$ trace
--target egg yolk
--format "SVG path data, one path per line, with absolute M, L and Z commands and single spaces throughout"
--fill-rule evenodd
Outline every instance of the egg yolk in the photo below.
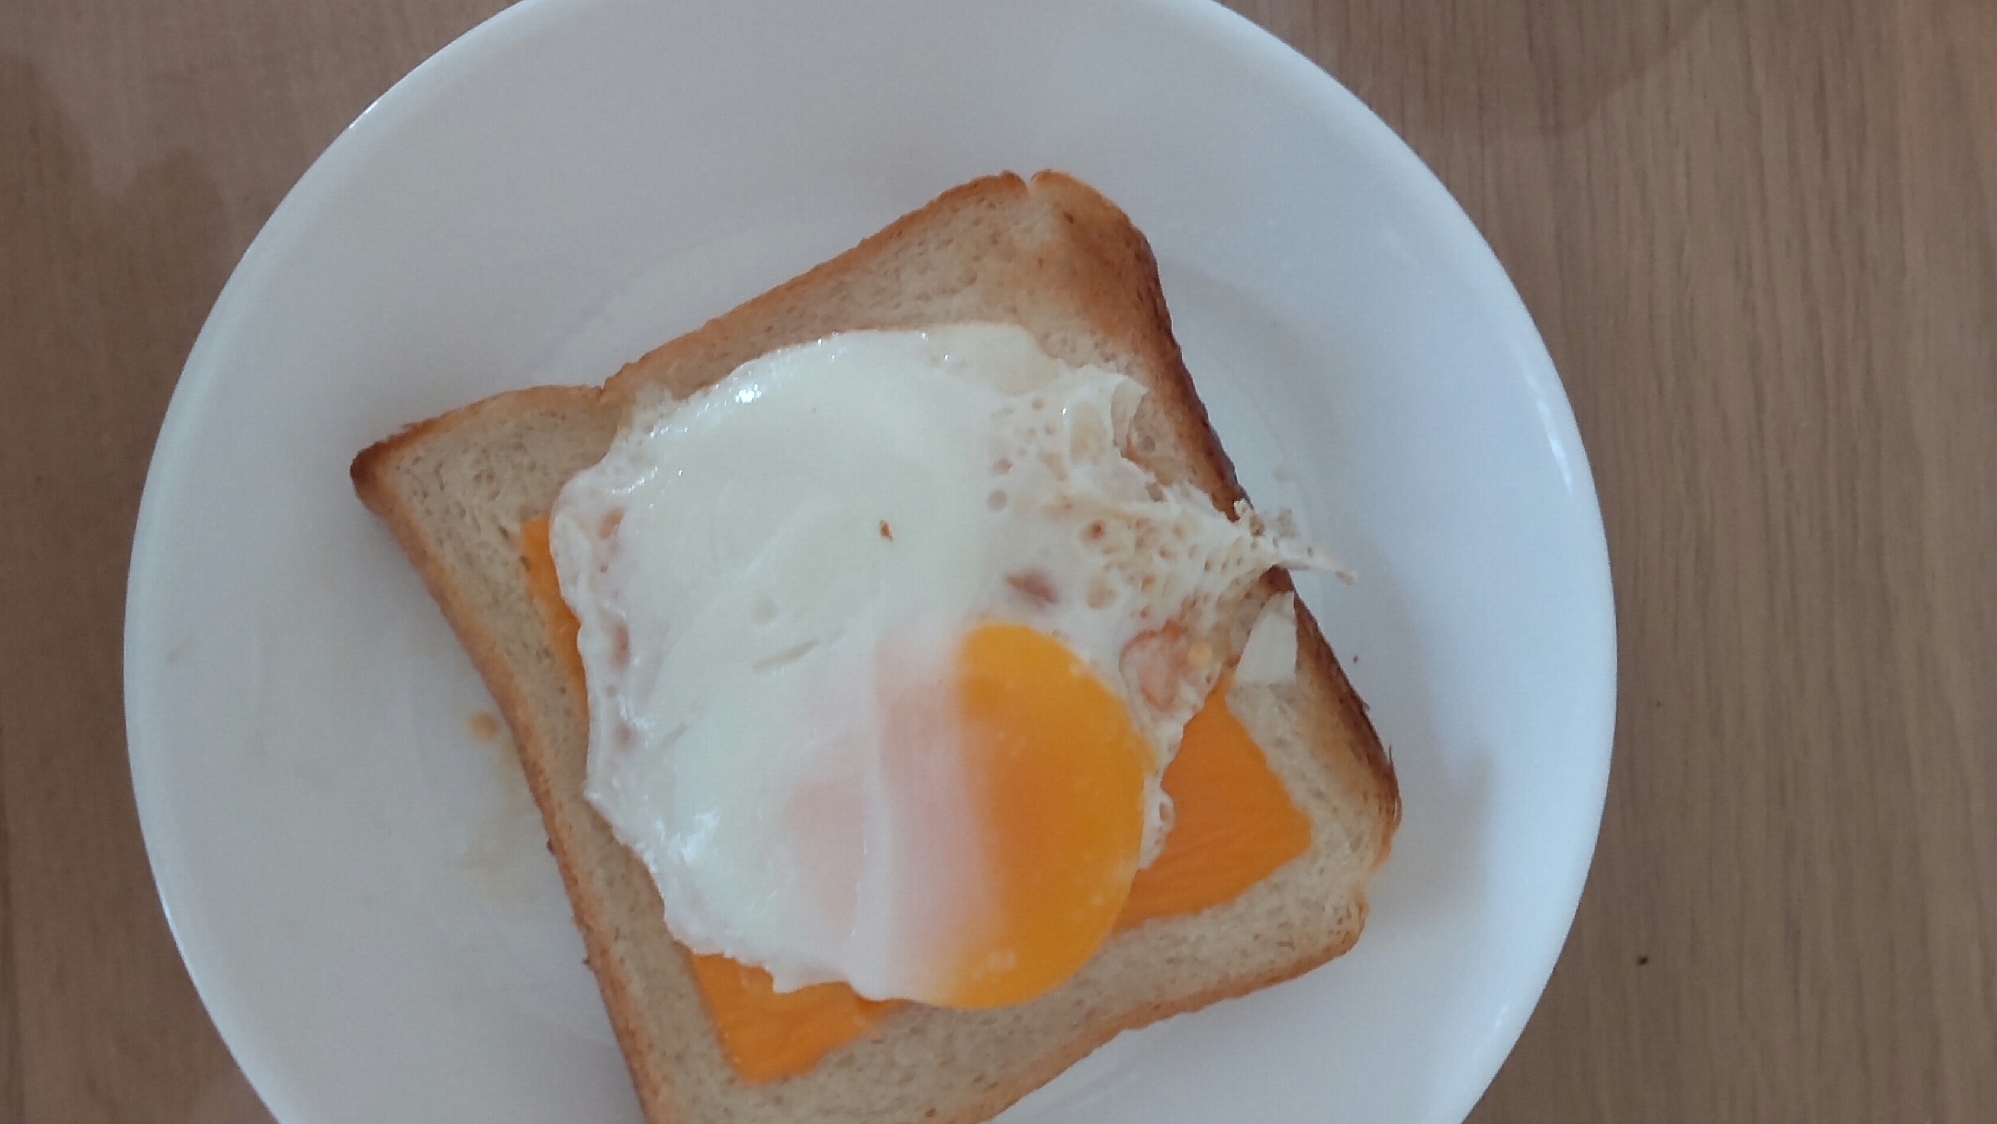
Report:
M 965 637 L 957 659 L 956 704 L 963 729 L 961 755 L 965 790 L 971 798 L 973 829 L 980 838 L 987 893 L 961 930 L 953 967 L 932 1003 L 966 1010 L 1022 1003 L 1053 988 L 1077 972 L 1107 939 L 1129 892 L 1143 845 L 1145 776 L 1153 755 L 1118 696 L 1060 641 L 1023 625 L 987 623 Z
M 1309 848 L 1311 826 L 1225 700 L 1230 682 L 1223 680 L 1185 729 L 1182 746 L 1161 780 L 1175 807 L 1174 826 L 1152 865 L 1136 870 L 1143 828 L 1142 784 L 1151 756 L 1120 701 L 1060 642 L 1023 626 L 996 624 L 974 629 L 958 652 L 954 694 L 967 729 L 964 765 L 981 796 L 974 810 L 994 888 L 976 919 L 963 928 L 936 1004 L 968 1009 L 1023 1002 L 1059 984 L 1081 968 L 1109 936 L 1153 919 L 1190 914 L 1231 901 Z M 778 994 L 765 971 L 719 956 L 688 955 L 693 973 L 730 1061 L 746 1081 L 768 1082 L 806 1072 L 837 1047 L 866 1035 L 900 1003 L 868 1001 L 837 982 Z M 530 591 L 578 698 L 585 694 L 576 641 L 577 623 L 563 600 L 548 543 L 547 519 L 523 525 L 520 544 Z

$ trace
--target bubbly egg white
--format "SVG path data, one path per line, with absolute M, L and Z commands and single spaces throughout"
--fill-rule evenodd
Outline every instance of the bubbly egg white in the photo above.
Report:
M 1170 820 L 1158 778 L 1221 668 L 1201 643 L 1269 566 L 1325 566 L 1326 560 L 1244 510 L 1231 520 L 1193 487 L 1162 485 L 1120 449 L 1143 389 L 1117 372 L 1056 362 L 1020 327 L 966 323 L 921 331 L 848 333 L 758 358 L 692 399 L 639 410 L 602 461 L 565 486 L 551 516 L 551 542 L 565 599 L 578 616 L 591 719 L 586 796 L 657 880 L 672 933 L 691 948 L 767 968 L 782 989 L 841 979 L 872 998 L 907 995 L 927 926 L 977 888 L 945 804 L 897 812 L 878 736 L 876 665 L 883 644 L 945 660 L 954 640 L 982 620 L 1021 622 L 1059 638 L 1120 695 L 1154 751 L 1145 846 L 1154 854 Z M 827 870 L 812 831 L 859 832 L 858 867 Z

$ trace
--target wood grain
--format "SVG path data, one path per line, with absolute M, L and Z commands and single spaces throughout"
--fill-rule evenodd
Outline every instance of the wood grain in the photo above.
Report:
M 1658 0 L 1589 5 L 1536 0 L 1246 0 L 1238 7 L 1328 68 L 1394 125 L 1454 191 L 1512 272 L 1564 375 L 1595 466 L 1610 537 L 1621 622 L 1622 692 L 1616 766 L 1597 862 L 1566 953 L 1530 1026 L 1473 1119 L 1478 1121 L 1978 1122 L 1997 1118 L 1997 613 L 1997 5 L 1984 0 Z M 0 520 L 14 532 L 0 571 L 0 1120 L 237 1122 L 268 1119 L 213 1033 L 176 956 L 144 862 L 123 754 L 118 651 L 125 559 L 149 449 L 179 365 L 228 270 L 290 184 L 344 124 L 402 73 L 497 6 L 494 0 L 16 0 L 0 8 Z

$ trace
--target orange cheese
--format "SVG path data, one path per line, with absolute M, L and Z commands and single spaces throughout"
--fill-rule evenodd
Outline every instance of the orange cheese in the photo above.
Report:
M 762 1083 L 805 1072 L 836 1047 L 872 1033 L 879 1019 L 901 1004 L 865 1000 L 845 984 L 829 983 L 778 994 L 769 973 L 722 956 L 689 954 L 692 970 L 731 1063 L 746 1081 Z
M 1225 703 L 1229 681 L 1224 679 L 1186 728 L 1182 746 L 1162 779 L 1175 805 L 1174 825 L 1154 863 L 1137 873 L 1115 927 L 1120 932 L 1156 918 L 1185 915 L 1229 902 L 1309 848 L 1310 820 L 1296 807 L 1261 751 Z M 882 1018 L 901 1004 L 865 1000 L 843 984 L 825 984 L 787 993 L 776 993 L 768 973 L 723 957 L 689 954 L 689 961 L 726 1053 L 744 1080 L 766 1082 L 806 1072 L 834 1048 L 872 1033 Z M 575 642 L 579 625 L 563 600 L 548 542 L 548 521 L 544 516 L 521 527 L 521 546 L 529 588 L 578 696 L 583 694 L 583 673 Z
M 1161 783 L 1175 806 L 1172 827 L 1158 856 L 1136 875 L 1116 926 L 1118 932 L 1152 919 L 1193 913 L 1232 900 L 1309 848 L 1311 821 L 1291 800 L 1288 791 L 1225 700 L 1232 676 L 1223 679 L 1185 729 L 1181 748 L 1165 772 Z
M 545 516 L 528 521 L 520 528 L 520 546 L 531 598 L 549 630 L 553 648 L 571 687 L 579 698 L 587 698 L 582 660 L 578 647 L 580 623 L 563 599 L 557 569 L 551 553 L 549 519 Z

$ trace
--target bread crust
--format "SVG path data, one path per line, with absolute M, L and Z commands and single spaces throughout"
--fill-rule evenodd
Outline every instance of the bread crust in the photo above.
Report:
M 579 795 L 588 723 L 586 704 L 552 676 L 549 645 L 520 622 L 501 550 L 521 521 L 546 511 L 562 481 L 599 458 L 634 402 L 659 389 L 685 397 L 761 353 L 847 329 L 918 327 L 950 319 L 1005 319 L 1028 324 L 1049 351 L 1071 362 L 1108 362 L 1147 385 L 1137 425 L 1149 440 L 1130 454 L 1162 478 L 1202 487 L 1224 511 L 1244 496 L 1180 356 L 1149 243 L 1120 210 L 1082 182 L 1048 171 L 1029 182 L 1008 173 L 958 186 L 844 253 L 631 362 L 601 387 L 544 387 L 500 395 L 415 424 L 359 453 L 350 470 L 358 496 L 388 524 L 454 628 L 510 725 L 615 1031 L 651 1124 L 882 1118 L 836 1079 L 893 1065 L 868 1051 L 893 1051 L 902 1042 L 955 1044 L 983 1033 L 1012 1050 L 1012 1062 L 995 1075 L 975 1072 L 927 1100 L 884 1101 L 882 1111 L 969 1124 L 999 1112 L 1120 1032 L 1298 976 L 1349 950 L 1364 925 L 1367 883 L 1386 857 L 1402 811 L 1393 765 L 1316 622 L 1299 602 L 1299 683 L 1258 703 L 1271 714 L 1257 741 L 1297 741 L 1292 792 L 1313 814 L 1312 883 L 1294 863 L 1245 895 L 1295 931 L 1284 955 L 1231 972 L 1197 964 L 1214 978 L 1161 998 L 1137 986 L 1098 1005 L 1075 989 L 1110 986 L 1092 977 L 1023 1007 L 1026 1030 L 969 1015 L 913 1008 L 889 1016 L 876 1040 L 842 1046 L 810 1073 L 763 1086 L 742 1081 L 724 1059 L 648 876 Z M 1241 923 L 1235 905 L 1151 922 L 1117 938 L 1082 975 L 1170 987 L 1155 950 L 1204 940 L 1199 925 Z M 1039 1028 L 1032 1010 L 1058 997 L 1084 1015 Z M 1272 570 L 1249 601 L 1293 590 L 1288 574 Z M 1324 903 L 1295 900 L 1325 889 Z

